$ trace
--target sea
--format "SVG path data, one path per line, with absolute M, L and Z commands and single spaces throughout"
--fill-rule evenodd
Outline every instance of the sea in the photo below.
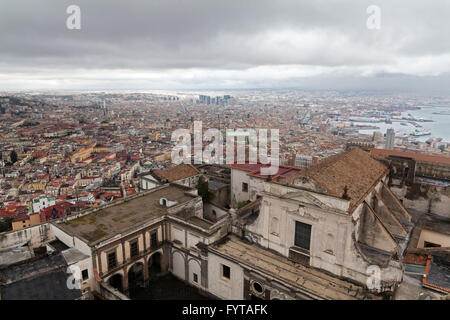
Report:
M 359 133 L 366 134 L 373 134 L 374 131 L 381 131 L 384 135 L 387 129 L 392 128 L 395 130 L 396 135 L 409 134 L 415 131 L 415 129 L 424 130 L 430 130 L 431 135 L 416 137 L 416 141 L 425 141 L 432 137 L 437 138 L 441 138 L 446 142 L 450 142 L 450 106 L 418 106 L 422 109 L 414 110 L 409 110 L 402 113 L 402 116 L 406 117 L 411 116 L 417 119 L 422 118 L 426 120 L 431 120 L 434 122 L 415 122 L 423 127 L 421 128 L 417 128 L 410 123 L 406 122 L 407 125 L 403 125 L 399 122 L 393 122 L 391 125 L 383 122 L 377 123 L 369 123 L 371 125 L 379 127 L 379 129 L 359 130 Z M 368 125 L 368 123 L 355 123 L 355 124 Z

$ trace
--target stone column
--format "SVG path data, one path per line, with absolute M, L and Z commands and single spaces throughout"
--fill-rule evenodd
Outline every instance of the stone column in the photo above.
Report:
M 123 268 L 124 273 L 123 280 L 123 292 L 128 295 L 129 291 L 128 292 L 129 287 L 128 280 L 128 274 L 126 270 L 126 267 Z
M 163 247 L 163 252 L 161 256 L 161 263 L 160 261 L 161 267 L 161 272 L 164 273 L 168 272 L 169 268 L 169 259 L 171 259 L 171 254 L 168 247 L 166 246 Z
M 148 284 L 149 276 L 148 264 L 146 256 L 145 258 L 144 256 L 143 273 L 143 278 L 145 286 L 149 285 Z
M 208 287 L 208 267 L 207 260 L 203 259 L 201 259 L 201 284 L 206 290 Z

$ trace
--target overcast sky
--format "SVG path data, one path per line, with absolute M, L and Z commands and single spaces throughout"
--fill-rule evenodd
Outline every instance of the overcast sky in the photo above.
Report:
M 450 0 L 444 0 L 341 0 L 245 0 L 132 0 L 120 1 L 96 0 L 0 0 L 0 91 L 13 89 L 214 89 L 290 87 L 337 89 L 386 88 L 447 92 L 450 86 Z M 66 29 L 67 6 L 77 4 L 81 9 L 81 30 Z M 381 8 L 380 30 L 367 29 L 366 22 L 370 15 L 365 11 L 370 4 Z

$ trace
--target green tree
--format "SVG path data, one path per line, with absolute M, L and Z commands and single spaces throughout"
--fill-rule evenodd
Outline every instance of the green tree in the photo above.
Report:
M 6 218 L 3 220 L 0 219 L 0 232 L 4 232 L 8 231 L 12 229 L 12 218 Z
M 209 191 L 209 186 L 208 181 L 204 181 L 206 180 L 201 176 L 200 177 L 197 184 L 197 186 L 198 194 L 201 196 L 204 203 L 208 203 L 212 200 L 214 196 L 212 192 Z
M 246 201 L 242 201 L 238 203 L 238 207 L 239 209 L 245 206 L 250 203 L 252 202 L 249 200 L 244 200 Z
M 15 150 L 12 150 L 10 154 L 10 159 L 12 164 L 15 164 L 13 163 L 17 162 L 18 158 L 17 154 Z

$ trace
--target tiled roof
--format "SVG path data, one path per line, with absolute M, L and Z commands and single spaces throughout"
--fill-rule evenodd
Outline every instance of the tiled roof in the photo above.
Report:
M 425 265 L 427 261 L 427 256 L 423 254 L 409 253 L 408 252 L 405 256 L 404 261 L 406 263 L 422 265 Z
M 264 164 L 258 163 L 256 164 L 244 163 L 242 164 L 229 164 L 230 168 L 237 169 L 250 172 L 247 175 L 265 179 L 269 176 L 266 175 L 261 175 L 261 168 L 268 168 L 272 165 L 268 164 Z M 302 171 L 302 169 L 294 167 L 280 165 L 276 174 L 271 177 L 273 179 L 277 177 L 286 177 L 294 175 Z
M 181 164 L 177 166 L 163 170 L 155 170 L 154 173 L 157 177 L 161 179 L 165 179 L 171 182 L 190 177 L 200 174 L 200 171 L 198 170 L 193 166 L 189 164 Z
M 18 214 L 17 214 L 13 220 L 13 222 L 21 221 L 26 220 L 30 219 L 29 218 L 26 212 L 22 212 Z
M 353 150 L 329 157 L 306 169 L 300 176 L 305 175 L 314 181 L 322 189 L 326 191 L 326 193 L 336 197 L 342 197 L 344 193 L 344 188 L 347 187 L 347 194 L 350 198 L 350 212 L 352 212 L 363 199 L 366 194 L 374 187 L 375 183 L 381 179 L 388 172 L 388 168 L 378 161 L 374 159 L 366 152 L 358 148 L 353 149 Z

